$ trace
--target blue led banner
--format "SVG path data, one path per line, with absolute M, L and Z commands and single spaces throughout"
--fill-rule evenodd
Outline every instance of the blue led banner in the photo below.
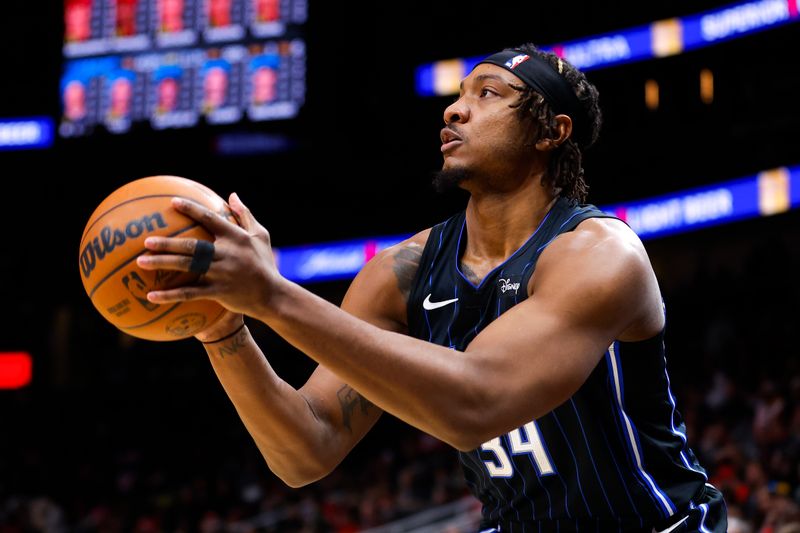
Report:
M 766 170 L 755 175 L 711 186 L 707 186 L 643 200 L 597 207 L 624 220 L 644 240 L 685 232 L 744 219 L 774 215 L 800 207 L 800 166 Z M 411 236 L 402 235 L 349 241 L 319 245 L 282 248 L 276 251 L 279 269 L 286 278 L 302 283 L 352 278 L 377 253 Z
M 25 117 L 27 118 L 0 119 L 0 150 L 16 150 L 45 148 L 50 147 L 53 143 L 54 122 L 52 118 L 48 117 Z
M 632 62 L 679 54 L 686 51 L 716 44 L 799 20 L 798 11 L 800 0 L 760 0 L 737 4 L 691 16 L 661 20 L 645 25 L 577 40 L 540 47 L 555 53 L 584 71 Z M 422 96 L 450 95 L 458 93 L 460 82 L 484 56 L 439 61 L 418 67 L 415 74 L 415 82 L 417 93 Z
M 315 281 L 324 281 L 350 278 L 359 272 L 366 262 L 379 252 L 402 241 L 411 235 L 354 240 L 321 245 L 314 245 L 276 249 L 276 259 L 281 273 L 287 278 L 298 282 Z

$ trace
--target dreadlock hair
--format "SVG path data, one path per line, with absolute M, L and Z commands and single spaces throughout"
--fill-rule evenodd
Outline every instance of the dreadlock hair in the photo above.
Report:
M 521 46 L 507 49 L 517 51 L 536 56 L 547 61 L 572 87 L 588 118 L 586 126 L 589 130 L 583 142 L 578 142 L 571 136 L 560 146 L 553 151 L 543 178 L 543 185 L 555 188 L 561 196 L 581 202 L 585 201 L 589 188 L 584 179 L 584 170 L 582 166 L 582 149 L 587 149 L 597 140 L 602 122 L 602 116 L 598 101 L 598 91 L 586 78 L 584 74 L 575 67 L 555 54 L 541 50 L 530 42 Z M 555 114 L 542 95 L 526 85 L 512 86 L 521 93 L 519 102 L 513 106 L 519 109 L 521 117 L 530 119 L 539 126 L 538 139 L 557 136 Z

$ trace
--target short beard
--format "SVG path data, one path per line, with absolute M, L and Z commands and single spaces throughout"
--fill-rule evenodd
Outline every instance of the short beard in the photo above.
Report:
M 457 187 L 470 176 L 468 170 L 460 166 L 459 168 L 443 169 L 435 173 L 432 183 L 435 190 L 439 193 L 447 192 Z

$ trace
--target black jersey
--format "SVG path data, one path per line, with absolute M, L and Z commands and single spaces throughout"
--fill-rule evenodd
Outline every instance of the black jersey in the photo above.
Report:
M 502 531 L 650 531 L 659 524 L 669 524 L 693 505 L 704 489 L 706 474 L 687 445 L 684 425 L 670 390 L 662 333 L 643 342 L 614 342 L 583 385 L 570 399 L 549 413 L 460 456 L 467 483 L 482 504 L 485 527 L 500 527 Z M 492 321 L 527 297 L 527 287 L 541 253 L 558 235 L 573 230 L 580 222 L 593 217 L 609 217 L 595 207 L 559 199 L 527 242 L 475 286 L 460 271 L 459 262 L 467 236 L 464 211 L 431 229 L 408 302 L 409 331 L 412 336 L 462 351 Z

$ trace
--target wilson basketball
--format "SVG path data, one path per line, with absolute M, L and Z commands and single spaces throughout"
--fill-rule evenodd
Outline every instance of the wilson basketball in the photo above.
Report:
M 97 310 L 111 323 L 125 333 L 143 339 L 158 341 L 169 341 L 187 338 L 210 326 L 223 315 L 224 310 L 217 302 L 202 300 L 158 305 L 147 300 L 146 295 L 151 290 L 168 289 L 196 281 L 198 274 L 163 270 L 151 271 L 140 269 L 135 262 L 137 257 L 148 252 L 144 246 L 144 240 L 150 236 L 184 237 L 213 240 L 213 236 L 197 222 L 171 207 L 172 197 L 181 197 L 193 200 L 235 221 L 233 215 L 225 201 L 209 188 L 197 182 L 177 176 L 151 176 L 132 181 L 117 189 L 101 202 L 89 219 L 81 239 L 79 255 L 79 268 L 85 290 Z

